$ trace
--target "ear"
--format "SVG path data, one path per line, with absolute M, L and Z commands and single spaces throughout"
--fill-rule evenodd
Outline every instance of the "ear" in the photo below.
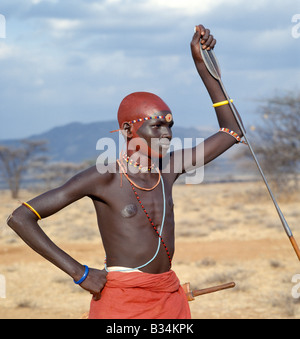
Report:
M 121 132 L 125 138 L 130 139 L 133 137 L 132 128 L 133 125 L 132 124 L 128 122 L 124 122 L 122 125 Z

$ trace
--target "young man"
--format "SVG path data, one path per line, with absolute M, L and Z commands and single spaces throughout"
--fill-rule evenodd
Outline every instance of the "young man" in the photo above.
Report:
M 165 156 L 172 138 L 173 117 L 170 108 L 158 97 L 152 93 L 138 92 L 127 96 L 121 103 L 118 114 L 120 129 L 127 137 L 127 152 L 120 157 L 116 164 L 110 164 L 111 170 L 101 172 L 101 166 L 95 166 L 77 175 L 64 185 L 23 204 L 8 218 L 8 224 L 30 247 L 69 275 L 78 284 L 93 295 L 90 312 L 90 318 L 150 318 L 154 319 L 165 318 L 187 319 L 191 316 L 185 295 L 177 277 L 171 269 L 171 263 L 174 252 L 174 218 L 172 198 L 172 186 L 181 173 L 189 171 L 193 166 L 197 152 L 203 145 L 199 145 L 191 149 L 178 151 L 171 153 L 168 174 L 151 162 L 157 158 L 156 165 Z M 98 219 L 99 228 L 106 253 L 105 269 L 101 270 L 89 268 L 81 264 L 60 249 L 46 236 L 37 223 L 38 219 L 46 218 L 85 196 L 90 197 L 94 204 Z M 213 103 L 217 103 L 216 112 L 220 127 L 235 132 L 234 136 L 221 131 L 205 140 L 203 157 L 206 164 L 234 145 L 241 136 L 241 132 L 235 120 L 218 82 L 210 75 L 205 66 L 200 53 L 200 42 L 205 50 L 214 48 L 216 41 L 205 26 L 198 25 L 191 43 L 192 54 L 197 70 L 207 89 Z M 184 162 L 173 161 L 177 156 L 176 152 L 185 152 Z

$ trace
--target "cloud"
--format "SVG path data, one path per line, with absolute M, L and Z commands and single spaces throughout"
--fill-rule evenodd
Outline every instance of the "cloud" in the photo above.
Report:
M 200 2 L 197 0 L 191 0 L 187 3 L 186 1 L 178 0 L 166 1 L 154 0 L 150 0 L 146 2 L 147 9 L 155 8 L 161 10 L 168 10 L 168 11 L 172 10 L 181 11 L 179 12 L 193 17 L 196 15 L 202 14 L 206 14 L 212 12 L 217 8 L 223 5 L 231 6 L 239 4 L 240 0 L 213 0 L 215 1 L 207 0 L 203 0 Z
M 181 0 L 96 0 L 1 0 L 1 11 L 7 20 L 7 39 L 0 39 L 0 117 L 6 121 L 0 127 L 0 138 L 27 136 L 63 123 L 74 121 L 90 122 L 96 120 L 114 119 L 119 102 L 129 92 L 140 90 L 152 91 L 163 97 L 178 115 L 176 121 L 184 126 L 196 123 L 216 124 L 209 97 L 196 73 L 190 53 L 189 45 L 195 24 L 202 23 L 211 28 L 218 41 L 216 52 L 220 60 L 223 74 L 230 91 L 243 107 L 251 114 L 251 103 L 239 98 L 254 97 L 271 94 L 274 87 L 281 83 L 284 89 L 295 87 L 297 80 L 290 76 L 299 68 L 299 40 L 293 39 L 291 33 L 292 27 L 291 18 L 300 8 L 294 1 L 264 0 L 243 1 L 231 0 Z M 182 112 L 188 112 L 190 119 L 186 119 Z M 283 81 L 284 73 L 291 79 Z M 202 110 L 210 112 L 199 116 Z
M 3 44 L 5 43 L 0 43 L 0 62 L 1 60 L 10 59 L 14 54 L 15 56 L 17 48 L 13 47 L 15 46 L 10 46 Z
M 48 19 L 47 21 L 51 29 L 59 31 L 68 31 L 80 28 L 81 24 L 81 22 L 80 20 L 68 19 L 62 19 L 50 18 L 52 19 Z

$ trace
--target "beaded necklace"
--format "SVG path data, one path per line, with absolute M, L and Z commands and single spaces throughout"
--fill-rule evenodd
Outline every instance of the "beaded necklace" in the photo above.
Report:
M 147 167 L 143 167 L 139 162 L 135 162 L 131 159 L 129 158 L 131 157 L 126 154 L 127 153 L 123 153 L 122 158 L 130 165 L 136 168 L 143 173 L 145 173 L 150 172 L 153 168 L 154 170 L 155 165 L 153 163 L 151 166 Z
M 161 174 L 159 168 L 156 169 L 158 169 L 158 173 L 159 177 L 157 182 L 153 187 L 149 188 L 144 188 L 138 185 L 132 180 L 131 180 L 126 172 L 126 169 L 122 163 L 118 160 L 117 161 L 117 162 L 119 166 L 122 171 L 122 172 L 129 182 L 135 186 L 137 188 L 141 190 L 147 191 L 151 191 L 155 189 L 159 184 L 161 180 Z

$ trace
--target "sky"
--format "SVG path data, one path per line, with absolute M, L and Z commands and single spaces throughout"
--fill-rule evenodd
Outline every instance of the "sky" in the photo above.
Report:
M 128 94 L 137 91 L 148 91 L 157 94 L 166 102 L 173 112 L 175 124 L 186 127 L 219 127 L 207 92 L 196 70 L 191 56 L 190 45 L 195 25 L 202 24 L 210 29 L 217 40 L 215 51 L 221 66 L 223 82 L 247 126 L 257 122 L 259 107 L 270 97 L 292 91 L 300 91 L 300 0 L 90 0 L 1 0 L 0 13 L 0 30 L 0 139 L 25 138 L 71 122 L 88 123 L 98 121 L 115 120 L 120 102 Z M 5 39 L 2 32 L 5 23 Z

